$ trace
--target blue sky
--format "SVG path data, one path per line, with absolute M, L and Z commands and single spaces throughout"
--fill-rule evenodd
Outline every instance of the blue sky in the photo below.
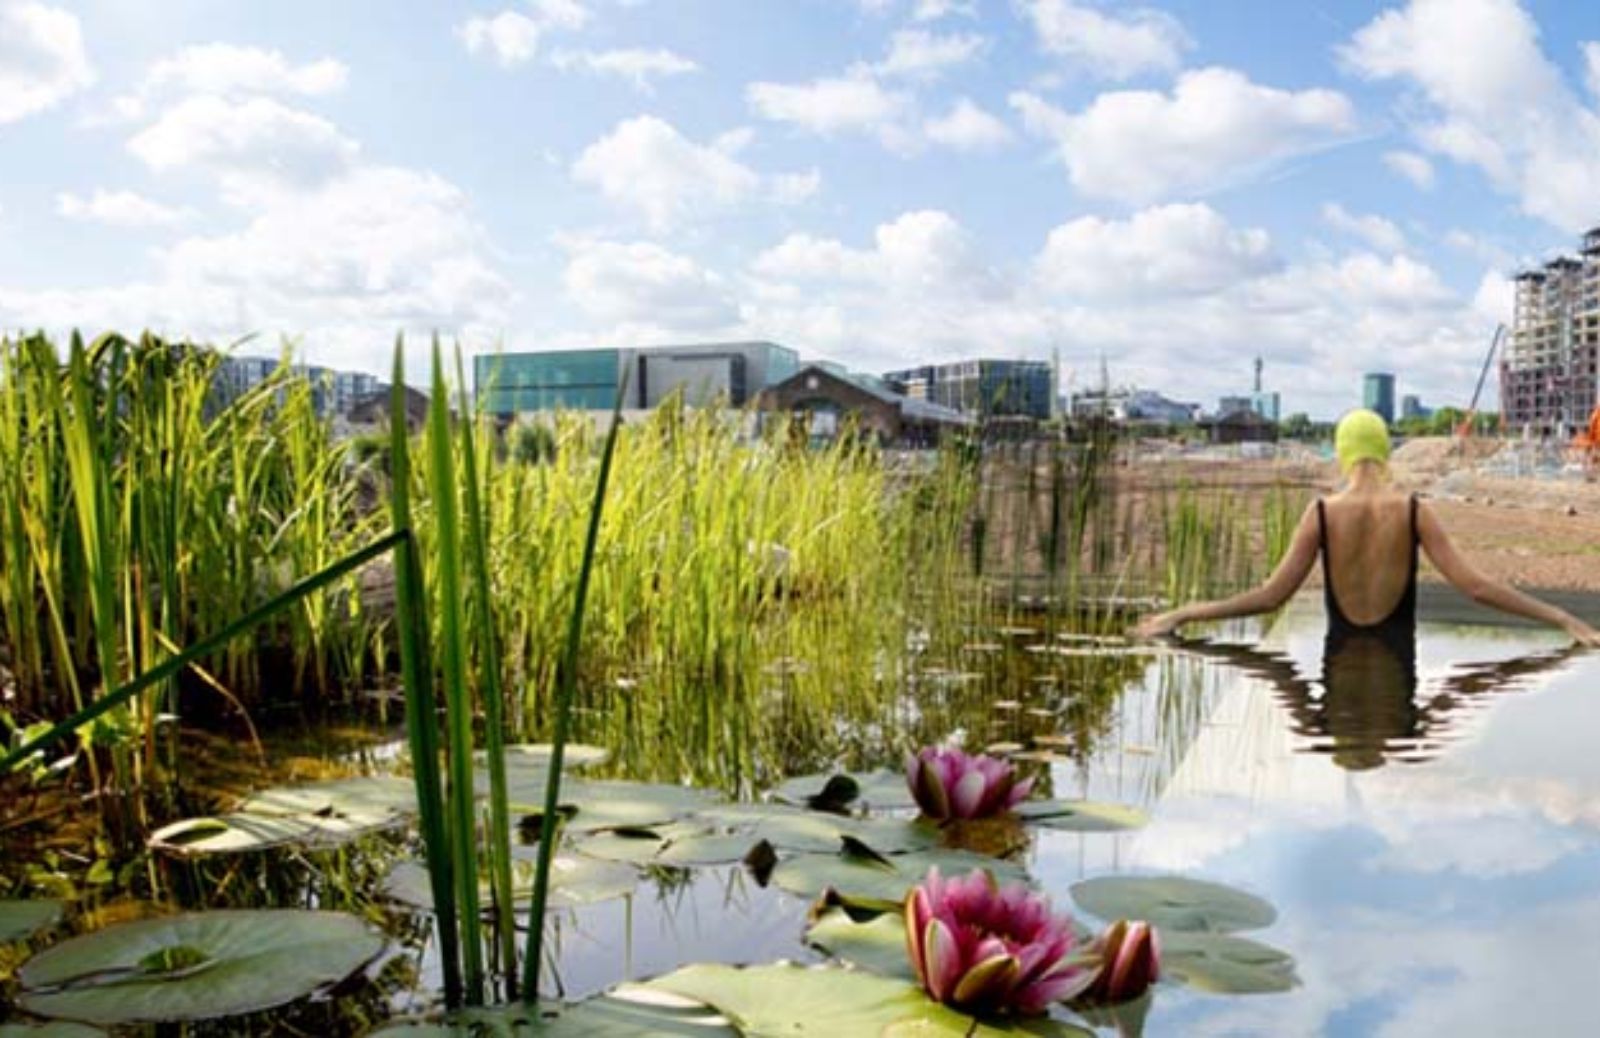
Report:
M 1204 402 L 1244 387 L 1257 354 L 1286 408 L 1330 416 L 1357 401 L 1361 371 L 1384 367 L 1431 404 L 1465 399 L 1496 322 L 1511 318 L 1505 274 L 1567 248 L 1600 214 L 1600 15 L 1592 4 L 1496 0 L 1294 3 L 1189 0 L 1156 6 L 1071 0 L 526 0 L 511 3 L 325 2 L 256 4 L 0 1 L 0 328 L 153 329 L 222 343 L 248 333 L 294 339 L 313 361 L 381 371 L 393 334 L 440 332 L 478 350 L 762 337 L 866 370 L 972 355 L 1060 357 L 1073 385 L 1097 383 L 1102 356 L 1113 379 Z

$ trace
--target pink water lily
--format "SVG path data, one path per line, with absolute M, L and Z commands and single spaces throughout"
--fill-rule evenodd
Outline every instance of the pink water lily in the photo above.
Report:
M 922 988 L 937 1001 L 974 1014 L 1040 1014 L 1052 1003 L 1073 999 L 1096 980 L 1098 961 L 1092 955 L 1074 954 L 1076 939 L 1069 915 L 1052 915 L 1048 900 L 1020 883 L 1001 888 L 991 873 L 979 869 L 962 878 L 944 879 L 934 867 L 920 885 L 909 891 L 904 909 L 909 955 Z
M 1117 1003 L 1139 998 L 1160 976 L 1160 944 L 1157 932 L 1148 922 L 1119 920 L 1108 927 L 1095 942 L 1094 947 L 1102 959 L 1101 969 L 1093 984 L 1085 993 L 1086 1000 L 1104 1003 Z
M 938 820 L 987 818 L 1007 811 L 1026 799 L 1032 787 L 1032 779 L 1017 781 L 1012 764 L 986 755 L 970 755 L 958 749 L 941 747 L 926 747 L 914 755 L 907 754 L 905 765 L 907 781 L 913 797 L 926 817 Z

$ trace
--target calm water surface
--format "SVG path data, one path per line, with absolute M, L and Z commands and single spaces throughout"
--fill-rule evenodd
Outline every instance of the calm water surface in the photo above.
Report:
M 1572 654 L 1554 632 L 1422 624 L 1415 647 L 1414 684 L 1407 664 L 1359 653 L 1325 664 L 1321 608 L 1309 599 L 1295 604 L 1265 636 L 1209 640 L 1154 657 L 1119 702 L 1113 729 L 1084 761 L 1050 765 L 1056 794 L 1137 803 L 1151 812 L 1150 826 L 1127 834 L 1040 833 L 1028 857 L 1038 885 L 1066 904 L 1072 882 L 1106 872 L 1174 872 L 1240 886 L 1274 902 L 1280 919 L 1255 936 L 1296 956 L 1301 986 L 1288 994 L 1220 997 L 1162 986 L 1146 1023 L 1147 1035 L 1600 1035 L 1600 752 L 1600 654 Z M 759 889 L 740 870 L 706 869 L 676 883 L 647 884 L 631 902 L 602 905 L 564 918 L 560 942 L 561 975 L 570 995 L 585 994 L 630 976 L 647 977 L 689 960 L 752 962 L 814 958 L 799 942 L 806 904 L 779 892 Z

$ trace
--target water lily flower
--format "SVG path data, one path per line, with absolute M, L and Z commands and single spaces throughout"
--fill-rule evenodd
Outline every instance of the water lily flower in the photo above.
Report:
M 1101 957 L 1102 965 L 1093 985 L 1085 992 L 1085 1000 L 1103 1003 L 1115 1003 L 1138 999 L 1160 976 L 1160 945 L 1157 931 L 1148 922 L 1119 920 L 1107 928 L 1095 942 L 1094 947 Z
M 927 817 L 938 820 L 985 818 L 1008 811 L 1027 797 L 1032 787 L 1032 779 L 1017 781 L 1012 764 L 986 755 L 969 755 L 958 749 L 941 747 L 926 747 L 914 755 L 907 754 L 905 766 L 908 785 L 915 801 Z
M 1001 888 L 987 870 L 975 870 L 963 878 L 944 879 L 935 866 L 921 884 L 909 890 L 904 908 L 909 955 L 922 988 L 937 1001 L 970 1013 L 1042 1014 L 1051 1003 L 1073 999 L 1097 979 L 1096 958 L 1073 951 L 1077 940 L 1068 915 L 1052 915 L 1047 899 L 1020 883 Z

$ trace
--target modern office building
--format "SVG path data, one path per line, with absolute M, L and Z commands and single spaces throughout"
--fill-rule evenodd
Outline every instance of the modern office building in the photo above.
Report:
M 358 402 L 386 388 L 386 384 L 373 375 L 364 372 L 342 371 L 315 365 L 289 364 L 290 374 L 308 379 L 311 386 L 313 407 L 317 414 L 326 418 L 345 415 Z M 284 362 L 281 358 L 225 355 L 214 379 L 216 405 L 222 406 L 258 386 L 280 369 Z
M 796 351 L 770 342 L 735 342 L 635 348 L 604 348 L 478 355 L 474 360 L 474 385 L 479 399 L 490 413 L 505 415 L 553 409 L 610 410 L 626 379 L 625 409 L 650 409 L 677 392 L 690 404 L 701 407 L 719 402 L 742 408 L 764 388 L 789 377 L 800 368 Z
M 1386 423 L 1393 423 L 1395 416 L 1395 377 L 1392 373 L 1382 372 L 1371 372 L 1363 376 L 1363 406 L 1381 416 Z
M 1051 418 L 1057 390 L 1054 364 L 1044 361 L 986 359 L 973 359 L 937 365 L 929 365 L 885 373 L 883 380 L 893 391 L 913 399 L 922 399 L 978 418 L 1019 416 L 1045 420 Z
M 1250 398 L 1250 410 L 1270 421 L 1275 423 L 1281 420 L 1281 398 L 1279 393 L 1275 391 L 1263 391 L 1257 390 Z
M 1431 416 L 1432 409 L 1425 407 L 1421 402 L 1419 396 L 1412 394 L 1402 396 L 1400 404 L 1400 416 L 1401 420 L 1425 419 Z
M 1580 257 L 1562 256 L 1515 276 L 1513 324 L 1500 367 L 1502 409 L 1509 427 L 1544 435 L 1565 435 L 1583 427 L 1599 401 L 1596 364 L 1600 349 L 1600 230 L 1599 226 L 1583 235 Z
M 1221 416 L 1242 412 L 1254 411 L 1253 400 L 1252 396 L 1228 395 L 1219 398 L 1216 415 Z

